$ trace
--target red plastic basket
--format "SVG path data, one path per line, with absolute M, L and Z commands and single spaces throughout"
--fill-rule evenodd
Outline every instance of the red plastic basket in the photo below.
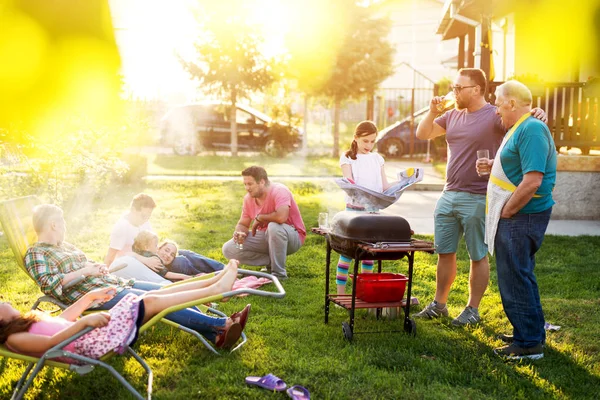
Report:
M 357 282 L 356 297 L 366 302 L 395 302 L 400 301 L 403 297 L 408 279 L 405 275 L 396 273 L 362 273 L 358 275 Z

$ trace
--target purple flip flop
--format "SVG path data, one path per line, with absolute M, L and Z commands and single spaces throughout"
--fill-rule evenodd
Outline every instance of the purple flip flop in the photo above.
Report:
M 281 391 L 286 390 L 287 386 L 285 382 L 276 376 L 272 374 L 268 374 L 262 377 L 251 376 L 245 377 L 245 382 L 249 385 L 253 385 L 258 386 L 265 389 L 273 391 Z
M 310 400 L 310 394 L 308 390 L 304 387 L 299 385 L 294 385 L 287 390 L 287 394 L 294 400 Z

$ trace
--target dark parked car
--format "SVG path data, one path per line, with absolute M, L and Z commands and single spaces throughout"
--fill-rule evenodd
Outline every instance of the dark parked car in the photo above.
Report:
M 230 105 L 219 103 L 206 103 L 204 104 L 192 104 L 173 108 L 160 120 L 161 142 L 163 146 L 172 146 L 175 153 L 180 155 L 195 154 L 204 149 L 230 149 L 231 143 Z M 236 104 L 237 135 L 238 139 L 238 151 L 262 151 L 272 156 L 281 156 L 300 148 L 302 141 L 302 132 L 286 123 L 273 120 L 268 116 L 246 105 Z
M 410 117 L 407 117 L 381 130 L 378 134 L 376 143 L 378 152 L 389 158 L 397 158 L 410 153 Z M 425 116 L 430 108 L 426 107 L 417 111 L 413 114 L 414 118 L 414 144 L 413 153 L 426 153 L 428 140 L 421 140 L 416 137 L 416 131 L 418 124 Z M 432 140 L 430 147 L 430 154 L 436 154 L 436 147 L 434 143 L 439 141 Z

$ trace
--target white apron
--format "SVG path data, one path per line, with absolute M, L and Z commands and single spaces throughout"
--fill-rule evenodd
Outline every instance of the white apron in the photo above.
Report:
M 521 123 L 531 116 L 529 112 L 521 117 L 513 126 L 505 136 L 498 150 L 491 170 L 490 177 L 487 188 L 486 205 L 485 243 L 487 244 L 490 255 L 493 255 L 494 249 L 494 242 L 498 224 L 503 207 L 509 200 L 516 188 L 516 187 L 507 177 L 502 167 L 500 157 L 502 149 Z M 534 197 L 540 197 L 535 194 Z

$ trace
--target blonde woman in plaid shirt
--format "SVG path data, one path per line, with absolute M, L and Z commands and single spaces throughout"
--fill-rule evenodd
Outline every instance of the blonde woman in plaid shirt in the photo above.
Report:
M 108 310 L 118 303 L 128 292 L 141 296 L 147 291 L 160 289 L 161 285 L 153 283 L 122 279 L 109 274 L 107 266 L 88 260 L 84 253 L 71 244 L 64 242 L 66 227 L 62 209 L 54 205 L 41 205 L 34 208 L 33 223 L 39 241 L 28 249 L 24 260 L 27 270 L 44 293 L 70 305 L 74 303 L 90 291 L 101 288 L 114 288 L 117 293 L 113 298 L 97 306 L 101 310 Z M 239 313 L 234 314 L 234 319 L 208 316 L 195 309 L 185 309 L 167 315 L 167 319 L 196 331 L 220 347 L 227 343 L 235 342 L 233 336 L 240 337 Z M 201 282 L 199 288 L 214 284 L 220 278 L 218 276 Z M 78 279 L 82 280 L 70 286 L 67 284 Z

